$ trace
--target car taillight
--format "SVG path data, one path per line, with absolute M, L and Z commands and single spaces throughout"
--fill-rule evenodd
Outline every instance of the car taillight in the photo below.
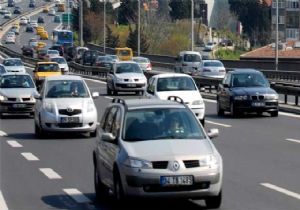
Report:
M 211 70 L 209 69 L 203 69 L 203 72 L 211 72 Z
M 147 66 L 147 68 L 150 68 L 151 70 L 152 66 L 150 62 Z

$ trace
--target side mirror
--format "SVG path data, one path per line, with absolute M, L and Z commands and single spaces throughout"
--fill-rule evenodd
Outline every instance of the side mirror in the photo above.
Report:
M 98 98 L 99 96 L 99 92 L 93 92 L 92 94 L 92 98 Z
M 225 88 L 229 88 L 229 85 L 227 84 L 223 84 L 224 89 Z
M 110 133 L 103 133 L 102 136 L 102 140 L 108 142 L 113 143 L 115 141 L 116 137 L 112 135 L 114 134 Z
M 210 139 L 211 139 L 215 138 L 219 136 L 219 129 L 213 128 L 214 129 L 210 129 L 207 134 Z
M 37 100 L 42 100 L 42 96 L 39 94 L 37 93 L 32 96 Z

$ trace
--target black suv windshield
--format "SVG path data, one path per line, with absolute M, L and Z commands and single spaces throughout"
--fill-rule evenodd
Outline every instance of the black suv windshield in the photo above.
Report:
M 199 123 L 195 117 L 192 112 L 184 108 L 152 108 L 150 109 L 141 109 L 128 111 L 125 117 L 125 123 L 123 131 L 123 139 L 126 141 L 139 141 L 154 140 L 169 139 L 179 140 L 192 139 L 196 139 L 200 140 L 205 138 L 205 135 Z
M 269 87 L 269 83 L 268 82 L 262 74 L 256 73 L 241 73 L 239 74 L 233 74 L 232 77 L 232 87 Z

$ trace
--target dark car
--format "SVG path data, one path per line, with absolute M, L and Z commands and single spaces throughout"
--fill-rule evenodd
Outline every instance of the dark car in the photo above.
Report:
M 36 3 L 34 2 L 30 2 L 29 5 L 30 8 L 32 8 L 36 7 Z
M 82 65 L 86 65 L 93 66 L 96 60 L 96 59 L 100 54 L 100 52 L 96 50 L 88 50 L 86 51 L 85 51 L 82 57 Z
M 54 45 L 49 48 L 51 50 L 55 50 L 59 51 L 59 55 L 62 56 L 64 56 L 64 47 L 61 45 Z
M 61 23 L 61 19 L 59 15 L 56 15 L 54 18 L 54 23 Z
M 8 2 L 7 7 L 14 7 L 15 6 L 15 2 L 11 0 L 9 1 Z
M 46 57 L 47 53 L 47 49 L 41 49 L 39 50 L 38 50 L 37 54 L 37 58 L 40 59 L 44 60 Z
M 24 45 L 21 49 L 22 51 L 22 55 L 29 56 L 29 57 L 33 57 L 34 55 L 34 48 L 32 46 L 28 45 Z
M 26 30 L 24 31 L 29 32 L 34 32 L 34 28 L 32 26 L 28 25 L 26 26 Z
M 261 72 L 253 69 L 237 69 L 228 72 L 222 82 L 219 86 L 217 96 L 217 109 L 218 115 L 223 115 L 225 111 L 229 111 L 232 116 L 237 116 L 245 112 L 255 112 L 260 115 L 264 112 L 270 113 L 272 117 L 278 116 L 278 95 L 274 89 L 270 88 L 269 82 Z
M 114 62 L 112 58 L 108 56 L 98 56 L 95 61 L 94 66 L 103 67 L 111 67 Z
M 15 7 L 15 10 L 14 8 L 13 14 L 21 14 L 22 12 L 21 8 L 19 7 Z
M 40 16 L 39 18 L 38 16 L 37 22 L 40 23 L 45 23 L 44 18 Z

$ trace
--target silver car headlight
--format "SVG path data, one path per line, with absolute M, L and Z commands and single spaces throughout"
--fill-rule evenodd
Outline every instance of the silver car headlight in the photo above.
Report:
M 278 100 L 278 94 L 267 94 L 264 96 L 266 100 Z
M 87 112 L 93 112 L 94 110 L 94 105 L 92 101 L 89 101 L 88 104 L 87 108 Z
M 8 98 L 2 95 L 0 95 L 0 101 L 6 101 L 7 99 Z
M 136 168 L 151 169 L 152 167 L 152 163 L 149 161 L 138 159 L 130 157 L 128 157 L 124 164 L 128 167 L 132 168 Z
M 201 157 L 199 161 L 200 167 L 206 167 L 210 169 L 214 169 L 218 167 L 219 166 L 218 159 L 215 155 L 209 155 Z
M 123 80 L 123 79 L 116 77 L 116 82 L 122 82 Z
M 248 98 L 248 96 L 246 95 L 241 95 L 239 96 L 234 96 L 234 100 L 247 100 Z
M 50 103 L 45 103 L 44 106 L 45 111 L 50 112 L 48 113 L 53 113 L 54 115 L 55 111 L 54 113 L 54 108 L 52 104 Z
M 202 105 L 203 104 L 203 100 L 196 100 L 192 102 L 192 105 Z

